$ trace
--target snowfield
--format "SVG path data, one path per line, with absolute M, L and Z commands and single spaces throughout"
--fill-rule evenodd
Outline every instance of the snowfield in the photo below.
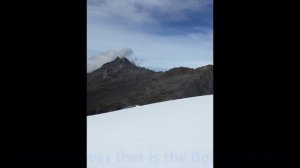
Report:
M 213 95 L 208 95 L 169 101 L 130 108 L 112 112 L 87 117 L 87 167 L 90 168 L 213 168 Z

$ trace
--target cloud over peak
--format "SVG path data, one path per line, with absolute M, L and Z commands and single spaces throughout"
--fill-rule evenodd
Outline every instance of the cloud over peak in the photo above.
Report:
M 105 63 L 123 55 L 132 55 L 132 50 L 127 49 L 118 50 L 126 46 L 134 48 L 134 57 L 129 57 L 130 60 L 144 67 L 159 69 L 168 69 L 179 66 L 183 66 L 195 68 L 212 62 L 213 56 L 213 17 L 212 10 L 213 0 L 88 0 L 87 19 L 87 52 L 88 72 L 92 71 L 100 67 Z
M 133 50 L 129 48 L 124 48 L 118 51 L 110 50 L 103 52 L 96 53 L 89 57 L 87 57 L 87 72 L 91 72 L 99 68 L 104 64 L 108 62 L 112 61 L 118 57 L 120 58 L 125 57 L 131 57 L 133 53 Z

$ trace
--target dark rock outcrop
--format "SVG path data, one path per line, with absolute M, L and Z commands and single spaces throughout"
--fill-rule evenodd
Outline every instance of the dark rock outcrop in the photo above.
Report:
M 126 58 L 116 58 L 114 61 L 106 63 L 100 68 L 92 72 L 87 74 L 87 115 L 98 114 L 117 110 L 136 105 L 143 105 L 158 102 L 196 96 L 213 94 L 213 66 L 209 65 L 194 69 L 182 67 L 171 69 L 165 72 L 156 72 L 137 66 Z

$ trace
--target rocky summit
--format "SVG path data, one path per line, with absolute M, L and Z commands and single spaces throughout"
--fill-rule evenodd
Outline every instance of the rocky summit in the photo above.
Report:
M 131 107 L 138 105 L 143 105 L 158 102 L 189 97 L 213 94 L 213 65 L 209 65 L 201 67 L 195 69 L 183 67 L 174 68 L 164 72 L 156 72 L 136 65 L 125 57 L 121 58 L 117 57 L 116 59 L 103 65 L 102 67 L 92 72 L 87 74 L 87 115 L 90 115 L 103 113 Z

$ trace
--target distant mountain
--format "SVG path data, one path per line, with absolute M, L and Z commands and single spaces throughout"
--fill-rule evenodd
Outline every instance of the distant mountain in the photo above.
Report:
M 213 66 L 209 65 L 194 69 L 182 67 L 174 68 L 164 72 L 157 72 L 141 67 L 137 66 L 124 57 L 122 58 L 117 57 L 114 61 L 106 63 L 100 68 L 92 72 L 87 74 L 87 115 L 98 114 L 121 109 L 138 105 L 143 105 L 158 102 L 196 96 L 213 94 Z

